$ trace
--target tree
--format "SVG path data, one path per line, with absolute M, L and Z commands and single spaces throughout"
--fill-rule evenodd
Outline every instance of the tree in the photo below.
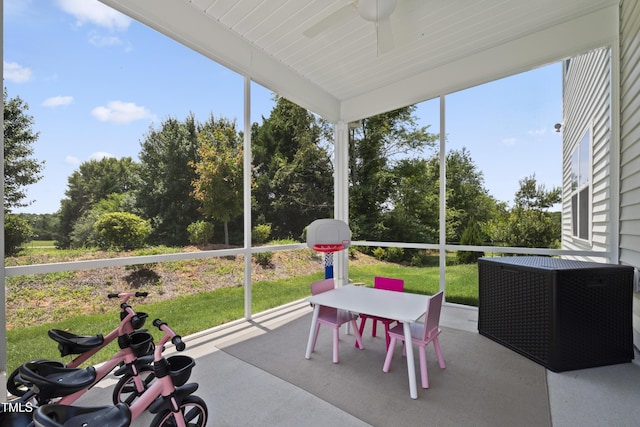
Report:
M 433 145 L 438 136 L 427 131 L 428 127 L 419 127 L 414 116 L 415 106 L 410 106 L 378 115 L 362 120 L 361 126 L 353 129 L 350 136 L 349 157 L 350 199 L 350 224 L 354 238 L 363 238 L 371 240 L 381 240 L 388 232 L 388 226 L 384 221 L 384 215 L 391 207 L 389 203 L 395 178 L 393 173 L 394 159 L 422 153 L 424 149 Z
M 137 182 L 138 164 L 129 157 L 119 159 L 113 158 L 106 158 L 84 162 L 79 167 L 68 179 L 68 184 L 65 192 L 66 198 L 61 201 L 61 207 L 59 213 L 60 220 L 56 245 L 65 249 L 70 246 L 72 233 L 77 221 L 92 209 L 95 204 L 115 193 L 117 194 L 126 193 L 132 190 Z
M 395 181 L 390 196 L 390 204 L 394 208 L 385 215 L 384 221 L 389 231 L 386 237 L 392 241 L 419 242 L 426 242 L 433 243 L 438 241 L 439 231 L 439 172 L 436 165 L 426 159 L 404 159 L 399 161 L 393 169 L 393 174 Z
M 253 211 L 254 224 L 272 224 L 272 238 L 288 238 L 301 236 L 306 226 L 316 219 L 331 216 L 333 204 L 333 169 L 326 142 L 329 129 L 327 123 L 319 119 L 303 108 L 283 98 L 276 98 L 276 104 L 268 119 L 263 119 L 262 125 L 255 125 L 252 130 L 253 177 L 254 183 L 252 194 L 254 200 Z
M 59 226 L 59 220 L 57 214 L 32 214 L 22 213 L 18 216 L 25 218 L 29 223 L 33 230 L 34 238 L 40 240 L 54 240 L 56 231 Z
M 515 196 L 515 205 L 526 210 L 534 209 L 539 210 L 547 210 L 555 204 L 561 202 L 561 191 L 560 187 L 555 187 L 548 191 L 543 184 L 538 185 L 534 174 L 531 176 L 523 179 L 519 181 L 520 187 Z
M 464 147 L 460 150 L 454 150 L 449 152 L 446 157 L 446 177 L 448 221 L 453 220 L 451 232 L 447 237 L 448 241 L 461 242 L 464 231 L 469 227 L 489 221 L 495 209 L 496 201 L 488 192 L 484 185 L 484 179 L 483 174 L 474 162 L 469 151 Z
M 225 244 L 229 246 L 228 222 L 243 213 L 243 153 L 242 142 L 235 128 L 235 124 L 226 119 L 220 119 L 216 123 L 212 117 L 207 126 L 198 132 L 199 151 L 199 162 L 190 162 L 198 177 L 193 181 L 193 195 L 201 204 L 201 211 L 205 216 L 224 223 Z
M 194 117 L 191 113 L 183 122 L 173 118 L 165 119 L 158 129 L 151 128 L 141 144 L 139 182 L 136 188 L 136 205 L 141 216 L 150 219 L 153 229 L 149 239 L 152 244 L 181 245 L 190 243 L 187 228 L 190 224 L 204 218 L 199 210 L 201 203 L 191 196 L 192 182 L 197 179 L 196 171 L 188 164 L 199 161 L 197 136 L 198 126 Z
M 5 237 L 4 246 L 5 254 L 8 256 L 16 255 L 21 249 L 23 244 L 31 240 L 32 236 L 32 230 L 27 220 L 19 215 L 7 214 L 5 217 L 4 227 L 5 231 L 4 239 Z
M 32 144 L 36 142 L 39 136 L 39 132 L 33 132 L 32 127 L 34 123 L 33 117 L 26 114 L 29 106 L 19 97 L 8 99 L 7 89 L 5 87 L 3 92 L 4 110 L 4 210 L 10 212 L 13 208 L 28 206 L 31 202 L 23 201 L 26 197 L 26 186 L 36 183 L 42 178 L 39 174 L 44 166 L 45 161 L 38 161 L 31 157 L 34 152 Z
M 393 209 L 384 221 L 388 226 L 390 235 L 404 241 L 435 242 L 439 239 L 440 179 L 440 163 L 439 154 L 427 159 L 401 159 L 393 169 L 395 180 L 393 190 L 390 198 Z M 464 231 L 472 224 L 480 225 L 490 220 L 496 209 L 496 202 L 484 187 L 484 179 L 467 150 L 463 149 L 451 151 L 446 155 L 446 238 L 448 242 L 460 242 Z
M 561 227 L 559 216 L 549 212 L 548 209 L 561 201 L 561 189 L 557 186 L 548 191 L 544 185 L 538 185 L 534 174 L 519 181 L 520 187 L 516 193 L 514 206 L 506 216 L 495 220 L 491 228 L 493 232 L 492 239 L 498 242 L 502 242 L 508 246 L 534 248 L 546 248 L 559 246 Z

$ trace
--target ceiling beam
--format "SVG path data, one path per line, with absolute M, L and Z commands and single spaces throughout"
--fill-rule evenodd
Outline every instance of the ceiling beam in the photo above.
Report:
M 390 110 L 414 104 L 536 68 L 597 48 L 609 45 L 617 40 L 618 30 L 617 4 L 596 11 L 549 27 L 523 37 L 518 38 L 418 74 L 409 78 L 344 101 L 341 106 L 341 120 L 349 122 L 372 116 Z
M 303 107 L 318 114 L 332 122 L 337 122 L 339 118 L 340 104 L 337 98 L 324 91 L 287 66 L 267 55 L 262 51 L 222 25 L 191 4 L 183 1 L 169 0 L 99 0 L 103 3 L 138 21 L 226 67 Z M 216 40 L 215 44 L 211 46 L 211 40 Z

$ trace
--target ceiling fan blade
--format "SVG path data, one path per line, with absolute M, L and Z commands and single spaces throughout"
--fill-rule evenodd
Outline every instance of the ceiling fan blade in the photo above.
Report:
M 388 52 L 394 49 L 394 40 L 391 22 L 389 18 L 385 18 L 380 20 L 376 23 L 377 45 L 378 54 L 383 54 Z
M 427 16 L 437 10 L 436 6 L 441 8 L 444 2 L 438 2 L 419 0 L 403 0 L 398 2 L 398 5 L 391 18 L 392 25 L 395 31 L 393 35 L 396 48 L 397 47 L 405 46 L 423 39 L 428 30 L 428 24 L 431 22 L 427 19 L 420 19 L 420 17 Z
M 308 37 L 311 38 L 315 37 L 326 30 L 348 19 L 353 16 L 354 12 L 354 8 L 352 2 L 339 9 L 321 20 L 304 31 L 303 34 Z

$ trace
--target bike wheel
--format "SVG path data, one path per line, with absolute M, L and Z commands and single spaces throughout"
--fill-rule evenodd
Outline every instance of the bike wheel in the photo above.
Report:
M 186 397 L 182 402 L 180 406 L 180 412 L 184 418 L 185 424 L 189 427 L 205 427 L 208 417 L 208 410 L 205 402 L 198 396 L 191 395 Z M 159 414 L 155 417 L 150 425 L 152 427 L 175 427 L 177 424 L 172 411 L 166 411 Z
M 135 382 L 135 376 L 130 374 L 126 374 L 119 380 L 114 389 L 112 397 L 113 404 L 124 403 L 129 406 L 148 388 L 150 384 L 155 378 L 154 370 L 152 366 L 144 366 L 140 368 L 139 376 L 142 381 L 143 390 L 137 390 Z

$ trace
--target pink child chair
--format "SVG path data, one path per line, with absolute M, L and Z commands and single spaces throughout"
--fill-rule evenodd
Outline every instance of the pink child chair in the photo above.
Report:
M 356 336 L 356 344 L 360 349 L 364 349 L 362 339 L 357 327 L 356 322 L 358 315 L 345 310 L 338 309 L 331 307 L 320 306 L 318 319 L 316 323 L 311 351 L 313 352 L 317 339 L 320 325 L 327 325 L 333 329 L 333 363 L 339 363 L 338 352 L 339 344 L 339 327 L 345 323 L 350 322 Z M 334 289 L 334 278 L 322 280 L 311 283 L 311 293 L 314 295 Z
M 428 377 L 426 360 L 425 347 L 431 342 L 433 342 L 440 368 L 444 370 L 445 364 L 440 345 L 438 340 L 438 336 L 441 332 L 439 325 L 440 314 L 443 301 L 443 291 L 441 291 L 429 298 L 427 305 L 427 310 L 425 316 L 424 324 L 411 323 L 412 342 L 408 345 L 416 344 L 419 348 L 419 353 L 421 376 L 421 382 L 422 388 L 428 388 Z M 406 346 L 404 334 L 403 325 L 399 325 L 390 330 L 388 334 L 391 340 L 387 353 L 383 367 L 383 372 L 388 372 L 393 357 L 394 349 L 397 340 L 403 341 L 403 355 L 406 355 Z
M 390 339 L 388 333 L 392 323 L 400 324 L 396 321 L 398 320 L 384 318 L 365 314 L 360 314 L 360 319 L 361 319 L 359 331 L 362 336 L 364 328 L 367 319 L 372 319 L 373 323 L 372 328 L 372 337 L 377 336 L 377 325 L 378 321 L 383 323 L 385 330 L 386 347 L 388 350 L 390 343 Z M 374 279 L 374 288 L 379 289 L 400 292 L 404 292 L 404 280 L 395 278 L 379 277 L 378 275 Z

